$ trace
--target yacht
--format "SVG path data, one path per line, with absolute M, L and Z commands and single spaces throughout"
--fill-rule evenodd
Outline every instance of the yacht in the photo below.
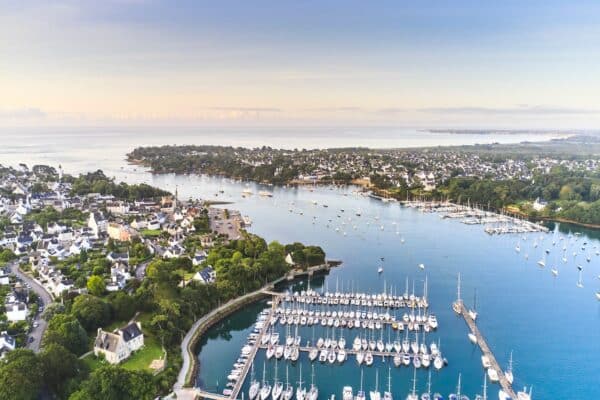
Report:
M 531 400 L 531 396 L 532 390 L 530 386 L 529 391 L 528 393 L 525 387 L 522 391 L 517 392 L 517 400 Z
M 299 375 L 300 379 L 298 382 L 298 386 L 296 389 L 296 399 L 299 400 L 305 400 L 306 394 L 306 389 L 302 387 L 302 382 L 303 384 L 302 377 L 302 364 L 300 364 L 300 370 Z
M 455 394 L 450 394 L 448 398 L 450 400 L 469 400 L 469 398 L 467 396 L 463 395 L 462 396 L 460 392 L 461 390 L 461 374 L 459 374 L 458 382 L 457 387 L 457 393 Z
M 418 264 L 419 269 L 423 270 L 425 269 L 425 265 L 423 263 L 419 263 L 421 264 Z
M 340 349 L 338 352 L 337 357 L 337 361 L 340 363 L 346 362 L 345 361 L 347 357 L 347 354 L 345 349 Z
M 475 398 L 475 400 L 487 400 L 487 377 L 484 373 L 483 395 L 477 395 Z
M 360 390 L 359 390 L 355 399 L 356 400 L 366 400 L 366 396 L 364 391 L 363 390 L 363 371 L 361 367 L 361 375 Z
M 384 391 L 384 394 L 383 399 L 386 400 L 393 400 L 393 396 L 391 390 L 391 368 L 388 368 L 388 384 L 387 391 Z
M 354 400 L 353 390 L 351 386 L 345 386 L 343 387 L 342 400 Z
M 249 391 L 249 398 L 250 400 L 254 400 L 258 394 L 258 393 L 260 389 L 260 382 L 255 379 L 254 367 L 254 363 L 252 363 L 251 370 L 251 381 Z
M 410 392 L 406 398 L 406 400 L 419 400 L 418 397 L 418 395 L 416 393 L 416 368 L 414 368 L 413 379 L 413 385 L 411 393 Z
M 596 297 L 599 302 L 600 300 L 600 291 L 596 292 Z
M 356 354 L 356 360 L 359 365 L 361 365 L 363 363 L 364 359 L 364 353 L 362 351 L 358 351 Z
M 474 344 L 477 344 L 478 341 L 476 336 L 473 333 L 469 332 L 468 335 L 469 340 Z
M 369 366 L 373 364 L 373 356 L 371 352 L 369 351 L 367 351 L 365 355 L 365 363 L 368 367 Z
M 423 393 L 420 397 L 421 400 L 431 400 L 431 371 L 430 369 L 428 376 L 427 392 Z
M 291 400 L 293 397 L 294 393 L 293 388 L 289 383 L 289 381 L 288 366 L 286 364 L 286 385 L 282 395 L 283 400 Z
M 309 352 L 309 358 L 311 362 L 315 360 L 318 356 L 319 354 L 319 350 L 316 348 L 311 348 L 311 350 Z
M 486 355 L 482 355 L 481 358 L 481 360 L 483 368 L 487 369 L 491 367 L 491 363 L 489 359 Z
M 378 370 L 376 370 L 376 375 L 375 388 L 374 392 L 372 389 L 370 392 L 370 400 L 381 400 L 381 393 L 379 392 L 378 385 Z
M 309 391 L 307 395 L 307 400 L 317 400 L 318 398 L 318 389 L 314 384 L 314 365 L 313 365 L 311 377 L 311 386 Z
M 513 371 L 512 372 L 513 366 L 513 362 L 512 353 L 511 351 L 508 366 L 508 367 L 504 374 L 508 382 L 512 385 L 514 380 Z
M 283 383 L 278 380 L 278 364 L 276 359 L 275 364 L 275 371 L 274 384 L 272 389 L 272 393 L 271 395 L 273 400 L 278 400 L 280 397 L 283 391 Z
M 460 315 L 462 312 L 462 302 L 460 292 L 460 285 L 461 281 L 460 272 L 458 275 L 457 294 L 457 299 L 454 303 L 453 301 L 452 307 L 455 312 L 456 313 Z
M 498 372 L 493 368 L 488 368 L 487 373 L 488 377 L 489 377 L 491 382 L 494 383 L 499 381 L 499 379 Z
M 263 367 L 263 376 L 262 385 L 259 392 L 261 400 L 265 400 L 270 396 L 271 392 L 271 387 L 266 381 L 266 362 Z

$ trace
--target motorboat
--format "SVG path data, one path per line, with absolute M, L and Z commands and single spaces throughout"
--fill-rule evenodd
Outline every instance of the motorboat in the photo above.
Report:
M 251 369 L 251 378 L 248 396 L 250 400 L 254 400 L 258 394 L 260 389 L 260 382 L 255 379 L 254 372 L 254 364 L 252 364 Z
M 491 367 L 491 363 L 489 359 L 486 355 L 482 355 L 481 358 L 482 366 L 486 369 L 487 369 Z

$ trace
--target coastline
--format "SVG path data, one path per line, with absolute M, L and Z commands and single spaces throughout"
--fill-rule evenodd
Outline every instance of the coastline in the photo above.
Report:
M 267 291 L 274 290 L 276 285 L 286 281 L 292 281 L 300 278 L 304 276 L 312 276 L 316 274 L 327 274 L 331 268 L 339 266 L 343 263 L 338 260 L 328 260 L 323 264 L 307 268 L 306 270 L 292 270 L 287 274 L 273 281 L 268 283 L 261 288 L 255 291 L 233 299 L 213 310 L 195 322 L 185 336 L 181 345 L 182 365 L 176 382 L 173 386 L 174 392 L 194 387 L 196 378 L 200 364 L 195 350 L 199 340 L 206 332 L 211 327 L 236 311 L 243 307 L 269 296 Z

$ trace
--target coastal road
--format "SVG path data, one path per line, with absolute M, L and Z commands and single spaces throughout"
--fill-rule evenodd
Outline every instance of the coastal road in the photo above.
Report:
M 11 272 L 19 278 L 22 282 L 27 283 L 30 287 L 39 297 L 43 304 L 44 308 L 48 306 L 53 301 L 49 292 L 43 287 L 26 274 L 19 268 L 17 263 L 15 261 L 9 265 Z M 39 313 L 33 321 L 38 323 L 37 328 L 33 328 L 28 337 L 26 347 L 32 350 L 36 353 L 40 351 L 42 337 L 47 327 L 47 323 L 44 319 L 39 317 Z M 33 341 L 29 342 L 29 337 L 33 337 Z

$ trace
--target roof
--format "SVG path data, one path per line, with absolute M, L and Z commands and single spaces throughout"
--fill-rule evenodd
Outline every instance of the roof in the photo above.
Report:
M 119 335 L 112 333 L 99 330 L 98 334 L 96 338 L 94 346 L 108 352 L 115 352 L 117 348 L 118 343 L 120 339 Z
M 133 322 L 122 328 L 120 330 L 122 333 L 123 339 L 127 342 L 139 336 L 143 335 L 143 334 L 140 328 L 136 322 Z

